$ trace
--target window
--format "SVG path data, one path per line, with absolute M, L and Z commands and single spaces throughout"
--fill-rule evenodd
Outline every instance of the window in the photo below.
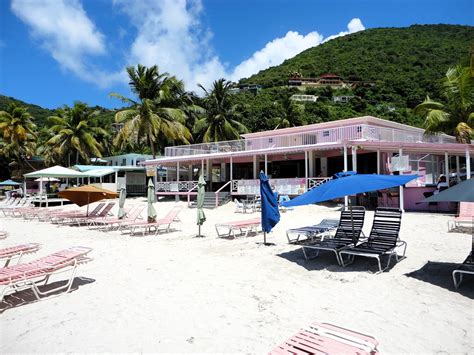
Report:
M 330 131 L 326 130 L 328 131 L 323 131 L 322 134 L 323 137 L 329 137 L 330 135 Z
M 268 143 L 273 143 L 273 138 L 269 138 L 268 141 Z
M 357 126 L 357 133 L 363 132 L 362 131 L 362 126 Z
M 122 161 L 122 166 L 126 166 L 126 158 L 123 158 Z

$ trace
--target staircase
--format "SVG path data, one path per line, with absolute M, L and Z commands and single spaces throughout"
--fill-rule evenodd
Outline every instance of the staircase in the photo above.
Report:
M 215 192 L 205 192 L 204 203 L 204 208 L 212 209 L 216 207 L 216 197 Z M 229 192 L 219 192 L 218 195 L 218 206 L 220 206 L 224 204 L 230 200 L 231 196 Z M 197 201 L 196 199 L 190 203 L 190 208 L 196 208 Z

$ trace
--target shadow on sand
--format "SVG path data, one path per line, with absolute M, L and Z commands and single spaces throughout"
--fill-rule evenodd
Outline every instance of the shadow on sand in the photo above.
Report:
M 460 266 L 460 264 L 447 262 L 434 262 L 428 261 L 423 267 L 415 271 L 405 274 L 405 276 L 414 278 L 446 289 L 455 292 L 472 299 L 474 298 L 474 283 L 472 283 L 474 276 L 470 275 L 465 275 L 463 281 L 457 290 L 455 289 L 452 276 L 452 272 Z
M 340 266 L 337 261 L 336 256 L 333 252 L 321 251 L 318 257 L 307 260 L 305 258 L 301 248 L 291 251 L 278 254 L 276 255 L 296 264 L 310 271 L 325 270 L 333 272 L 365 272 L 374 273 L 378 272 L 377 262 L 374 260 L 366 258 L 356 257 L 353 263 L 345 267 Z M 383 272 L 389 272 L 396 264 L 392 257 L 391 265 Z M 383 265 L 386 265 L 387 259 L 383 259 Z
M 0 303 L 0 314 L 6 311 L 6 310 L 33 303 L 38 302 L 38 300 L 35 295 L 31 289 L 27 289 L 9 295 L 4 298 L 3 302 Z M 75 277 L 72 284 L 70 292 L 76 291 L 79 287 L 95 282 L 95 280 L 90 278 L 80 277 Z M 40 291 L 44 292 L 67 284 L 67 279 L 62 281 L 57 281 L 44 286 L 39 286 Z M 44 298 L 49 298 L 61 295 L 65 293 L 65 290 L 59 290 L 55 292 Z

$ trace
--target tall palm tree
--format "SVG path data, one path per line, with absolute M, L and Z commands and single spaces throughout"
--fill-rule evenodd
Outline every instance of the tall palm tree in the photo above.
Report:
M 167 73 L 160 74 L 157 65 L 148 68 L 139 64 L 135 70 L 134 66 L 126 68 L 130 79 L 129 85 L 139 100 L 134 100 L 112 92 L 110 96 L 115 97 L 130 105 L 128 109 L 120 111 L 115 115 L 115 122 L 123 124 L 113 143 L 122 149 L 129 144 L 131 140 L 139 144 L 144 138 L 148 143 L 155 158 L 157 144 L 161 147 L 171 141 L 180 141 L 188 145 L 192 137 L 190 132 L 185 125 L 186 116 L 180 106 L 180 98 L 178 94 L 185 86 L 174 77 L 169 77 Z
M 27 108 L 18 106 L 14 103 L 11 103 L 6 111 L 0 111 L 0 154 L 4 156 L 7 160 L 16 160 L 21 161 L 34 154 L 36 145 L 36 126 L 33 122 L 33 118 L 31 114 L 27 112 Z
M 470 143 L 472 137 L 474 132 L 474 80 L 469 67 L 456 66 L 448 70 L 443 81 L 443 95 L 445 99 L 445 103 L 437 102 L 432 100 L 427 96 L 424 102 L 415 107 L 415 113 L 425 117 L 424 127 L 427 133 L 436 133 L 443 132 L 449 134 L 454 135 L 459 143 Z
M 237 110 L 239 106 L 232 104 L 230 97 L 231 83 L 223 78 L 213 82 L 210 92 L 201 85 L 198 86 L 206 93 L 203 99 L 204 116 L 196 121 L 193 131 L 199 135 L 203 142 L 215 142 L 225 140 L 240 139 L 240 134 L 248 132 L 247 128 L 239 121 L 240 116 Z
M 273 129 L 284 128 L 299 126 L 306 123 L 302 120 L 302 115 L 304 110 L 304 106 L 294 103 L 289 97 L 285 97 L 281 103 L 276 103 L 280 111 L 280 115 L 276 117 L 272 120 L 275 128 Z
M 71 157 L 75 157 L 74 161 L 77 164 L 82 160 L 89 163 L 91 157 L 101 157 L 103 148 L 102 144 L 97 141 L 97 135 L 106 136 L 107 132 L 102 128 L 94 125 L 93 117 L 97 116 L 100 112 L 90 110 L 86 104 L 81 102 L 76 102 L 72 108 L 67 106 L 58 110 L 58 115 L 48 117 L 48 123 L 51 125 L 50 130 L 52 137 L 47 140 L 45 147 L 51 157 L 63 159 L 66 158 L 69 165 L 71 165 Z

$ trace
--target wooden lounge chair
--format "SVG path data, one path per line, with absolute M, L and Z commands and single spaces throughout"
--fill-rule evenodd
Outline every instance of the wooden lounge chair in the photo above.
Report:
M 104 231 L 115 229 L 113 228 L 119 229 L 122 224 L 131 222 L 135 222 L 140 216 L 145 207 L 143 206 L 132 208 L 125 210 L 125 217 L 120 219 L 115 217 L 114 218 L 98 219 L 94 219 L 90 225 L 91 227 L 93 226 Z
M 31 289 L 39 301 L 42 297 L 61 290 L 66 290 L 65 294 L 70 291 L 78 266 L 92 260 L 87 254 L 93 249 L 85 247 L 72 247 L 28 263 L 20 264 L 3 268 L 0 269 L 0 287 L 4 287 L 0 292 L 0 301 L 1 303 L 6 295 L 22 290 Z M 40 283 L 46 285 L 53 274 L 66 272 L 70 270 L 70 275 L 66 284 L 57 287 L 46 291 L 41 291 L 38 286 Z
M 352 212 L 348 209 L 342 210 L 338 225 L 334 237 L 330 238 L 324 238 L 324 240 L 314 242 L 310 240 L 304 243 L 301 243 L 302 248 L 306 261 L 319 256 L 320 250 L 332 252 L 335 254 L 338 264 L 341 264 L 338 252 L 346 247 L 357 244 L 361 235 L 365 217 L 365 208 L 358 206 L 352 207 Z M 315 251 L 314 256 L 310 255 L 312 251 Z
M 69 224 L 73 225 L 78 224 L 76 225 L 81 226 L 81 224 L 89 225 L 91 223 L 95 220 L 99 220 L 107 218 L 108 215 L 109 217 L 110 212 L 115 205 L 115 202 L 110 202 L 100 211 L 96 214 L 91 216 L 91 215 L 84 217 L 78 217 L 80 218 L 74 217 L 69 219 L 70 223 Z
M 321 222 L 315 225 L 296 228 L 288 229 L 286 233 L 289 244 L 298 244 L 305 243 L 309 241 L 313 242 L 317 241 L 321 241 L 325 233 L 334 229 L 338 227 L 339 220 L 335 219 L 322 219 Z M 296 237 L 291 237 L 292 235 L 296 235 Z
M 249 233 L 253 231 L 253 232 L 258 233 L 258 228 L 261 224 L 261 218 L 260 217 L 251 219 L 247 220 L 223 223 L 219 223 L 215 225 L 216 230 L 218 237 L 227 238 L 234 237 L 243 235 L 247 237 Z M 240 232 L 236 235 L 236 231 Z M 226 231 L 224 234 L 222 230 Z
M 448 221 L 448 231 L 462 226 L 467 226 L 474 227 L 474 202 L 459 202 L 459 212 L 458 217 L 454 218 L 454 220 Z
M 406 242 L 399 240 L 399 234 L 401 225 L 402 211 L 397 208 L 377 208 L 375 212 L 374 219 L 371 231 L 367 241 L 357 245 L 349 247 L 339 252 L 341 262 L 343 266 L 347 266 L 353 262 L 355 256 L 374 258 L 378 261 L 379 273 L 387 269 L 393 256 L 398 262 L 399 258 L 395 248 L 403 247 L 402 259 L 405 255 L 406 247 Z M 382 268 L 381 257 L 388 255 L 387 265 Z M 344 260 L 343 255 L 349 255 L 348 259 Z
M 294 335 L 271 351 L 269 354 L 296 354 L 300 355 L 307 354 L 339 354 L 350 355 L 348 354 L 359 355 L 364 354 L 373 355 L 378 354 L 377 346 L 380 344 L 374 337 L 329 323 L 323 323 L 315 322 Z
M 40 249 L 40 244 L 34 243 L 30 243 L 28 244 L 17 245 L 12 247 L 8 247 L 0 249 L 0 260 L 5 260 L 5 263 L 3 267 L 7 267 L 13 259 L 17 258 L 16 263 L 20 263 L 22 256 L 26 254 L 34 253 Z
M 474 275 L 474 261 L 472 253 L 472 251 L 465 260 L 459 267 L 458 269 L 454 270 L 452 274 L 453 278 L 454 285 L 456 289 L 459 287 L 463 280 L 463 276 L 466 275 L 471 274 L 469 275 Z
M 135 235 L 137 230 L 141 230 L 144 236 L 146 232 L 150 233 L 153 228 L 155 235 L 162 231 L 169 232 L 172 223 L 179 221 L 178 215 L 182 209 L 182 207 L 174 207 L 165 217 L 151 222 L 145 221 L 139 221 L 124 223 L 121 228 L 122 233 L 124 233 L 124 230 L 129 230 L 129 235 L 131 236 Z
M 55 224 L 59 224 L 69 218 L 83 218 L 89 216 L 93 216 L 99 213 L 100 210 L 105 206 L 105 202 L 100 202 L 102 203 L 97 204 L 92 211 L 90 211 L 88 215 L 85 211 L 78 210 L 63 212 L 55 213 L 51 213 L 48 217 L 51 221 L 51 222 Z

